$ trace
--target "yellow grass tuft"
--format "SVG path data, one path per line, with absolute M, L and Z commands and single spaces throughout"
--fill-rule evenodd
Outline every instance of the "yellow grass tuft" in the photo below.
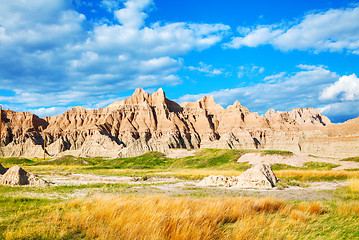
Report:
M 351 191 L 357 193 L 359 192 L 359 178 L 352 178 L 354 179 L 350 179 L 348 183 L 348 186 Z
M 309 203 L 305 202 L 301 202 L 298 206 L 297 209 L 305 213 L 314 214 L 320 214 L 325 212 L 325 209 L 321 202 L 313 202 Z
M 356 213 L 354 214 L 359 214 L 359 203 L 357 202 L 353 203 L 344 203 L 340 205 L 337 209 L 337 212 L 342 214 L 345 215 L 351 214 Z
M 99 195 L 88 199 L 78 199 L 38 210 L 33 215 L 23 214 L 19 215 L 20 221 L 8 226 L 3 236 L 7 239 L 130 239 L 192 239 L 221 239 L 225 240 L 234 239 L 298 239 L 304 232 L 311 235 L 313 227 L 307 223 L 315 223 L 323 216 L 324 222 L 328 218 L 320 213 L 328 214 L 320 202 L 313 202 L 309 203 L 303 202 L 296 206 L 284 201 L 269 197 L 259 199 L 246 197 L 204 198 L 187 198 L 183 197 L 175 198 L 164 196 L 148 196 L 144 197 Z M 351 217 L 350 213 L 355 207 L 359 209 L 359 205 L 348 204 L 342 209 L 336 210 Z M 336 239 L 341 233 L 339 229 L 332 239 Z M 320 225 L 316 225 L 319 230 Z
M 346 171 L 326 170 L 304 170 L 306 171 L 300 170 L 281 170 L 277 171 L 274 171 L 277 177 L 294 177 L 303 179 L 316 178 L 314 177 L 321 178 L 325 177 L 330 178 L 344 178 L 342 177 L 349 178 L 359 178 L 359 171 Z

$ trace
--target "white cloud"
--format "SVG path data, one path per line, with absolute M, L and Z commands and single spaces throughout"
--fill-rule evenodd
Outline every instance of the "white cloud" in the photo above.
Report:
M 68 110 L 72 108 L 70 107 L 50 107 L 48 108 L 43 108 L 33 109 L 29 109 L 30 112 L 37 115 L 41 117 L 48 116 L 50 116 L 59 115 Z
M 125 7 L 119 10 L 115 11 L 115 15 L 120 23 L 125 27 L 131 28 L 138 29 L 143 26 L 147 17 L 147 15 L 144 11 L 145 9 L 149 7 L 150 4 L 153 4 L 152 0 L 129 0 L 124 3 Z
M 338 98 L 343 101 L 352 101 L 359 100 L 359 78 L 354 74 L 347 76 L 342 76 L 338 81 L 324 89 L 321 95 L 320 96 L 321 99 L 326 100 L 334 100 Z
M 302 70 L 291 74 L 280 76 L 282 74 L 275 76 L 276 80 L 274 82 L 270 81 L 265 81 L 255 85 L 230 89 L 224 89 L 196 95 L 185 95 L 177 99 L 180 103 L 184 102 L 195 101 L 199 99 L 203 96 L 214 96 L 216 102 L 224 106 L 231 104 L 236 100 L 240 101 L 242 105 L 248 107 L 251 111 L 255 111 L 263 113 L 272 108 L 283 111 L 290 110 L 295 107 L 315 107 L 322 104 L 319 97 L 321 91 L 330 84 L 338 80 L 339 76 L 335 73 L 330 71 L 322 66 L 312 66 L 310 70 Z M 273 78 L 272 74 L 269 78 Z
M 229 89 L 222 89 L 215 91 L 193 95 L 189 94 L 182 96 L 176 100 L 180 103 L 196 101 L 204 96 L 214 96 L 216 102 L 225 107 L 231 104 L 236 100 L 238 100 L 252 111 L 263 113 L 272 108 L 281 111 L 287 111 L 297 107 L 314 107 L 320 110 L 334 122 L 342 122 L 351 118 L 359 117 L 359 80 L 355 74 L 340 77 L 337 73 L 329 71 L 326 66 L 304 65 L 298 65 L 299 71 L 292 73 L 283 72 L 265 77 L 262 82 L 252 86 L 248 86 Z
M 155 4 L 150 0 L 129 0 L 124 2 L 105 0 L 92 4 L 110 11 L 114 18 L 95 20 L 88 19 L 74 9 L 71 0 L 34 0 L 30 1 L 15 0 L 2 2 L 0 10 L 0 89 L 15 91 L 14 96 L 4 97 L 4 103 L 15 107 L 22 103 L 22 109 L 41 109 L 50 113 L 53 106 L 60 107 L 83 105 L 87 102 L 99 103 L 109 99 L 115 99 L 123 92 L 139 87 L 155 87 L 161 85 L 172 85 L 181 83 L 181 79 L 176 74 L 183 64 L 182 55 L 194 50 L 202 50 L 210 47 L 219 42 L 230 28 L 222 24 L 199 24 L 183 22 L 146 24 L 147 11 Z
M 286 72 L 282 72 L 280 73 L 268 76 L 267 75 L 264 79 L 264 81 L 273 81 L 282 79 L 286 74 Z
M 271 26 L 258 26 L 257 28 L 252 30 L 247 34 L 243 37 L 236 37 L 229 43 L 224 45 L 231 48 L 239 48 L 243 46 L 254 47 L 256 47 L 260 45 L 270 43 L 271 40 L 276 37 L 282 33 L 282 30 L 273 30 Z M 243 34 L 243 31 L 239 32 Z
M 294 24 L 289 23 L 268 25 L 259 25 L 250 28 L 250 32 L 247 28 L 239 28 L 239 32 L 242 36 L 233 38 L 230 43 L 225 44 L 226 47 L 235 48 L 239 48 L 244 46 L 255 47 L 265 44 L 270 44 L 284 51 L 297 49 L 300 50 L 314 50 L 315 52 L 326 51 L 346 51 L 357 55 L 359 51 L 359 6 L 353 8 L 339 9 L 332 9 L 325 12 L 319 12 L 308 14 L 301 19 L 298 23 Z
M 237 73 L 237 77 L 239 78 L 243 78 L 245 76 L 254 77 L 252 76 L 257 76 L 262 73 L 264 72 L 265 68 L 263 67 L 258 66 L 254 65 L 246 65 L 242 66 L 239 66 L 238 69 L 239 69 Z
M 206 64 L 202 62 L 199 63 L 200 66 L 198 67 L 190 66 L 187 68 L 193 71 L 196 71 L 204 73 L 206 73 L 207 76 L 212 76 L 220 75 L 224 73 L 225 69 L 219 69 L 215 68 L 211 65 Z
M 108 12 L 112 12 L 114 10 L 118 10 L 120 7 L 120 5 L 118 1 L 108 0 L 102 0 L 101 2 L 101 6 L 105 8 Z

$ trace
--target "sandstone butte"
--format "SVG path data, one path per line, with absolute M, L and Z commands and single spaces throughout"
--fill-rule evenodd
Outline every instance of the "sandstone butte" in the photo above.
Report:
M 262 115 L 248 110 L 237 101 L 225 109 L 214 101 L 213 97 L 204 97 L 196 102 L 184 103 L 180 105 L 166 98 L 164 91 L 160 89 L 151 95 L 141 89 L 137 89 L 129 99 L 115 102 L 102 109 L 87 110 L 82 107 L 74 107 L 61 115 L 42 118 L 27 112 L 16 112 L 9 110 L 2 111 L 2 144 L 0 156 L 43 157 L 43 141 L 46 140 L 46 155 L 51 156 L 69 155 L 91 157 L 97 156 L 116 157 L 124 157 L 140 155 L 149 151 L 159 151 L 165 153 L 172 148 L 194 149 L 201 148 L 267 149 L 285 150 L 300 153 L 331 157 L 344 157 L 357 156 L 359 152 L 359 117 L 340 124 L 332 124 L 329 119 L 313 108 L 297 108 L 287 112 L 278 112 L 271 110 Z

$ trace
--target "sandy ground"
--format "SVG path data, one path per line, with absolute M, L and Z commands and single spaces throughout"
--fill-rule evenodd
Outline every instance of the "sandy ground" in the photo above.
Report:
M 144 195 L 152 195 L 183 196 L 207 196 L 211 197 L 236 196 L 252 196 L 256 197 L 271 196 L 279 199 L 292 200 L 328 200 L 335 199 L 335 194 L 331 191 L 346 185 L 347 181 L 319 182 L 306 183 L 300 186 L 290 186 L 285 188 L 277 187 L 270 189 L 242 189 L 219 186 L 205 186 L 201 185 L 199 180 L 195 181 L 190 181 L 173 178 L 169 178 L 151 177 L 145 180 L 139 177 L 106 176 L 87 174 L 70 174 L 68 175 L 45 175 L 41 177 L 52 183 L 50 186 L 69 186 L 88 185 L 88 187 L 81 188 L 68 192 L 54 191 L 41 193 L 36 193 L 36 197 L 69 199 L 86 197 L 98 194 Z M 117 188 L 106 187 L 106 185 L 99 187 L 92 187 L 89 185 L 98 183 L 126 183 L 126 186 Z M 34 193 L 23 191 L 22 195 L 29 197 L 35 197 Z
M 277 163 L 280 164 L 285 164 L 297 167 L 301 167 L 307 162 L 325 162 L 340 165 L 339 167 L 333 168 L 333 170 L 337 170 L 350 169 L 359 168 L 359 163 L 355 162 L 345 161 L 338 161 L 341 159 L 327 158 L 316 157 L 312 157 L 305 155 L 296 155 L 286 156 L 274 154 L 269 154 L 263 155 L 260 153 L 246 153 L 238 159 L 238 162 L 247 162 L 250 164 L 255 165 L 260 163 L 264 163 L 272 165 Z
M 139 184 L 144 182 L 142 178 L 140 177 L 113 176 L 106 176 L 90 174 L 70 174 L 66 175 L 45 175 L 41 176 L 41 178 L 51 183 L 49 185 L 56 186 L 79 185 L 89 184 L 106 183 L 110 184 L 113 183 L 126 183 Z M 162 178 L 152 177 L 150 181 L 146 182 L 149 184 L 161 183 L 166 182 L 174 182 L 178 180 L 174 178 Z

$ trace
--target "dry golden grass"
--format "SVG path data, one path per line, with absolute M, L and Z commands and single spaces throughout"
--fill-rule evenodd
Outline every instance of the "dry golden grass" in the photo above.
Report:
M 260 199 L 240 197 L 234 198 L 203 198 L 199 199 L 189 198 L 172 198 L 164 196 L 134 197 L 97 196 L 86 200 L 73 200 L 65 204 L 58 205 L 56 209 L 44 209 L 40 215 L 36 216 L 36 220 L 23 216 L 26 219 L 15 226 L 9 226 L 5 233 L 5 239 L 35 239 L 43 237 L 50 238 L 84 237 L 92 239 L 219 239 L 289 239 L 294 238 L 300 234 L 300 228 L 305 228 L 308 221 L 311 217 L 323 213 L 324 207 L 319 203 L 310 203 L 300 204 L 296 207 L 283 201 L 268 197 Z M 298 229 L 289 233 L 288 229 Z
M 304 170 L 306 171 L 300 170 L 277 170 L 279 171 L 274 171 L 277 177 L 292 177 L 304 179 L 315 178 L 355 178 L 359 177 L 359 171 L 346 171 L 326 170 Z
M 350 179 L 348 183 L 348 185 L 349 189 L 353 192 L 359 193 L 359 178 L 352 178 L 354 179 Z

